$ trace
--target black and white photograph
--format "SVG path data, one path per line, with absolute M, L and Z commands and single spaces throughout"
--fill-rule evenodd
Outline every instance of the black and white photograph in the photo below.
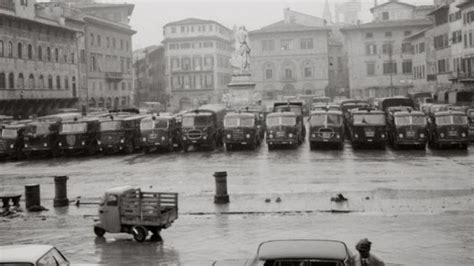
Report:
M 0 266 L 127 265 L 192 266 L 474 266 L 474 0 L 0 0 Z

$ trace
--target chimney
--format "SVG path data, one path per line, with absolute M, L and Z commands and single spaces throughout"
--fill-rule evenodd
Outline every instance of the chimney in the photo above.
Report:
M 374 7 L 377 7 L 378 5 L 378 4 L 377 0 L 374 0 Z

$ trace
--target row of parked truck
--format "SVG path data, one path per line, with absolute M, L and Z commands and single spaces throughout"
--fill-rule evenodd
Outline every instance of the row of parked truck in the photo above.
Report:
M 466 149 L 474 134 L 474 109 L 443 104 L 428 104 L 420 106 L 420 110 L 416 110 L 413 102 L 410 98 L 396 97 L 382 99 L 374 106 L 363 100 L 343 100 L 337 105 L 327 103 L 314 105 L 308 117 L 303 116 L 303 102 L 275 102 L 271 113 L 267 113 L 261 108 L 247 108 L 237 111 L 229 111 L 222 105 L 205 105 L 193 110 L 173 115 L 157 115 L 126 112 L 96 113 L 84 116 L 79 113 L 64 113 L 37 118 L 33 120 L 13 121 L 1 125 L 0 146 L 0 157 L 24 158 L 38 155 L 55 157 L 70 154 L 123 153 L 127 154 L 139 151 L 147 153 L 159 149 L 170 151 L 177 149 L 188 151 L 191 146 L 213 150 L 215 147 L 225 145 L 227 150 L 232 150 L 238 147 L 257 148 L 265 139 L 269 149 L 285 146 L 296 147 L 306 140 L 306 124 L 308 124 L 308 138 L 311 150 L 323 145 L 342 148 L 346 139 L 350 141 L 354 148 L 369 146 L 384 148 L 387 143 L 395 147 L 410 146 L 424 149 L 427 143 L 432 147 L 452 146 Z

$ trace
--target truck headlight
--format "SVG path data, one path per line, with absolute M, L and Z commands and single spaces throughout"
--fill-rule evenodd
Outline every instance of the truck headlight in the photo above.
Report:
M 336 134 L 336 138 L 339 139 L 340 139 L 340 135 L 338 134 Z M 382 133 L 382 138 L 384 138 L 384 135 Z
M 291 133 L 290 132 L 288 136 L 290 137 L 288 138 L 293 138 L 293 134 Z
M 12 150 L 14 148 L 14 144 L 11 144 L 10 147 Z
M 203 136 L 203 139 L 206 140 L 207 140 L 207 136 Z
M 62 143 L 60 141 L 58 144 L 59 147 L 62 147 Z
M 231 134 L 227 134 L 227 138 L 231 138 Z
M 444 133 L 440 133 L 440 137 L 443 138 L 445 137 L 445 134 Z
M 186 139 L 186 137 L 183 137 L 184 142 Z
M 385 138 L 385 134 L 381 134 L 381 138 L 385 139 L 383 138 Z
M 252 136 L 250 134 L 246 134 L 246 138 L 248 139 Z
M 358 134 L 354 134 L 354 138 L 358 138 L 359 137 Z
M 48 144 L 46 143 L 43 144 L 44 147 L 48 147 Z
M 401 132 L 399 135 L 399 138 L 403 138 L 404 136 Z
M 98 145 L 101 145 L 101 141 L 99 139 L 97 142 Z
M 316 138 L 316 134 L 312 134 L 312 138 Z
M 419 137 L 421 138 L 425 138 L 425 134 L 424 133 L 420 133 Z
M 82 141 L 81 145 L 84 146 L 85 146 L 85 141 Z
M 466 137 L 466 133 L 462 132 L 464 133 L 461 133 L 461 135 L 463 138 Z
M 274 137 L 271 133 L 269 136 L 270 139 Z
M 24 147 L 27 148 L 28 148 L 28 144 L 24 144 Z
M 163 135 L 161 138 L 162 142 L 163 141 L 166 139 Z
M 121 139 L 120 142 L 121 143 L 123 144 L 125 141 L 124 139 Z
M 143 142 L 146 142 L 147 138 L 146 140 L 146 137 L 143 137 L 142 141 L 143 139 Z

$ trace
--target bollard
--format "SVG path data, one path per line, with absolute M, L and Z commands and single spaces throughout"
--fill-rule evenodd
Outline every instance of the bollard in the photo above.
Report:
M 54 177 L 55 185 L 55 190 L 54 207 L 62 207 L 67 206 L 69 205 L 69 201 L 67 197 L 67 183 L 68 177 L 66 176 L 56 176 Z
M 25 185 L 25 206 L 27 210 L 28 210 L 33 207 L 36 207 L 41 206 L 40 199 L 40 185 L 38 184 L 32 184 L 30 185 Z
M 215 205 L 216 204 L 225 204 L 229 203 L 229 196 L 227 192 L 227 172 L 223 171 L 225 172 L 215 172 L 214 174 L 216 185 L 216 192 L 214 200 Z

